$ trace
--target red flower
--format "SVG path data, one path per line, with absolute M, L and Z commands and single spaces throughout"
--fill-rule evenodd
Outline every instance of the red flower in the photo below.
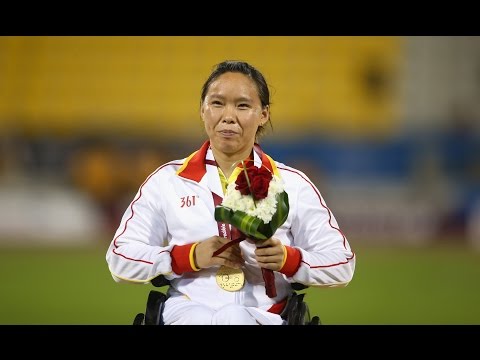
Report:
M 248 179 L 250 183 L 250 188 L 245 175 L 245 171 L 242 171 L 238 176 L 236 180 L 236 185 L 235 189 L 239 191 L 243 195 L 247 195 L 251 194 L 255 200 L 260 200 L 267 197 L 268 193 L 269 184 L 272 178 L 272 173 L 267 169 L 263 167 L 258 168 L 254 166 L 252 166 L 245 169 L 248 175 Z

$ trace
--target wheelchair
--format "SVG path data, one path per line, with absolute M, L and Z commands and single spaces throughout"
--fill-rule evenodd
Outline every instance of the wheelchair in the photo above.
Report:
M 298 283 L 293 283 L 292 286 L 293 292 L 287 300 L 287 303 L 280 315 L 286 322 L 286 325 L 322 325 L 319 316 L 315 316 L 311 317 L 308 305 L 304 300 L 306 294 L 297 292 L 309 287 Z M 151 290 L 149 293 L 146 306 L 145 313 L 139 313 L 134 317 L 133 325 L 164 325 L 163 316 L 163 312 L 166 300 L 168 298 L 166 294 L 156 290 Z M 169 281 L 162 275 L 161 275 L 151 281 L 152 285 L 159 287 L 169 285 Z

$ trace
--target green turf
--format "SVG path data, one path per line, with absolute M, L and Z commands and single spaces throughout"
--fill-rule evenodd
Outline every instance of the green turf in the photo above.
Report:
M 352 282 L 346 288 L 308 288 L 306 298 L 313 314 L 318 314 L 324 324 L 480 324 L 480 254 L 463 248 L 439 247 L 434 249 L 382 248 L 367 248 L 357 249 L 357 268 Z M 108 244 L 94 248 L 47 249 L 43 248 L 0 248 L 0 324 L 131 324 L 136 313 L 144 311 L 148 292 L 155 288 L 150 285 L 116 284 L 109 274 L 105 260 L 105 252 Z

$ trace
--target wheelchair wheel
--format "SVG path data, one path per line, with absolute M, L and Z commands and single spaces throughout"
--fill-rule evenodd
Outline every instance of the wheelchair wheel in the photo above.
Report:
M 309 308 L 307 303 L 304 301 L 305 293 L 299 294 L 293 292 L 289 298 L 287 304 L 285 308 L 280 315 L 282 318 L 286 320 L 287 325 L 320 325 L 320 320 L 318 316 L 311 317 Z
M 133 325 L 142 325 L 144 324 L 144 320 L 145 316 L 143 313 L 138 313 L 135 317 L 134 322 L 133 320 Z
M 145 325 L 163 325 L 163 318 L 162 314 L 163 312 L 164 306 L 167 296 L 159 291 L 151 290 L 148 297 L 144 321 Z
M 309 309 L 307 305 L 303 300 L 303 294 L 298 295 L 296 306 L 291 310 L 288 316 L 288 323 L 291 325 L 304 325 L 310 322 L 310 316 Z
M 308 325 L 321 325 L 321 324 L 319 316 L 314 316 L 309 323 L 306 324 Z

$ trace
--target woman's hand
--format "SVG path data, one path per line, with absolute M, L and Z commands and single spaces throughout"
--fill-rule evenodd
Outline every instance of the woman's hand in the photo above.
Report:
M 218 265 L 224 265 L 233 268 L 240 268 L 244 263 L 240 248 L 239 243 L 234 244 L 225 249 L 225 250 L 216 256 L 213 256 L 213 253 L 224 245 L 230 242 L 230 239 L 218 236 L 213 236 L 208 239 L 200 242 L 195 248 L 194 255 L 195 264 L 199 268 L 207 268 Z
M 274 238 L 270 238 L 265 240 L 256 240 L 255 243 L 257 247 L 255 251 L 256 260 L 261 268 L 263 268 L 275 271 L 279 271 L 283 267 L 285 255 L 284 251 L 284 247 L 280 240 Z

